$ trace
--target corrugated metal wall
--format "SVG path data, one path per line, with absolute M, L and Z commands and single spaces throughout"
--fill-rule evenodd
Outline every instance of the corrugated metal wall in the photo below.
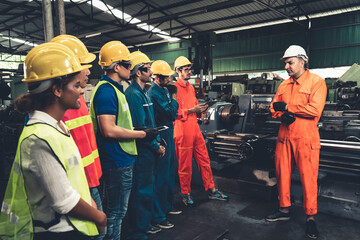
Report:
M 309 46 L 310 68 L 319 68 L 351 65 L 359 61 L 360 55 L 360 12 L 350 13 L 314 19 L 311 23 L 312 27 L 310 32 L 294 23 L 291 23 L 236 32 L 217 35 L 216 42 L 212 49 L 213 53 L 213 73 L 220 73 L 279 70 L 283 69 L 283 64 L 279 59 L 285 50 L 289 45 L 296 44 L 303 46 L 306 50 Z M 188 57 L 189 49 L 191 42 L 181 42 L 155 45 L 140 47 L 139 49 L 147 54 L 153 60 L 161 59 L 172 65 L 176 58 L 181 55 Z M 194 49 L 191 49 L 192 55 L 194 59 Z

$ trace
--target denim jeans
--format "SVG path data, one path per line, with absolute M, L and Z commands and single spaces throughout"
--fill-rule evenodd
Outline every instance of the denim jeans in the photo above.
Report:
M 132 186 L 133 170 L 133 165 L 112 169 L 103 169 L 103 180 L 105 192 L 104 206 L 106 206 L 107 223 L 107 227 L 106 240 L 120 240 L 121 228 L 122 221 L 126 213 L 128 205 L 129 198 Z
M 90 192 L 91 196 L 96 204 L 99 211 L 103 211 L 103 208 L 101 199 L 99 191 L 97 187 L 92 187 L 94 188 L 90 188 Z M 95 237 L 94 240 L 102 240 L 104 238 L 106 231 L 106 230 L 99 234 L 99 236 Z

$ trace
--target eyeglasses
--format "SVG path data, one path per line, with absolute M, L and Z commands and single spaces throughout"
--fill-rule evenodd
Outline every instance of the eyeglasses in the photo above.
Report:
M 183 68 L 179 69 L 182 71 L 183 69 L 185 72 L 189 72 L 193 69 L 191 67 L 189 68 Z
M 128 70 L 131 68 L 132 64 L 131 62 L 126 62 L 123 61 L 116 63 L 121 66 L 122 66 Z
M 148 67 L 142 67 L 138 69 L 141 71 L 144 72 L 148 73 L 147 72 L 152 68 Z

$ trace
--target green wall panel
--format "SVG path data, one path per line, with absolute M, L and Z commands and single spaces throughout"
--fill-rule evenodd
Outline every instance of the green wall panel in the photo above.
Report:
M 359 46 L 357 46 L 352 47 L 328 49 L 326 51 L 322 50 L 316 50 L 312 51 L 311 60 L 310 58 L 311 64 L 311 68 L 320 68 L 338 66 L 346 66 L 351 65 L 354 63 L 360 63 L 360 48 Z

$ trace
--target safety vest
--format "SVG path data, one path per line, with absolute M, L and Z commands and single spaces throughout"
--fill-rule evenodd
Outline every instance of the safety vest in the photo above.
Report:
M 114 88 L 118 101 L 118 107 L 119 105 L 117 120 L 117 126 L 118 126 L 131 130 L 133 130 L 132 120 L 128 104 L 126 100 L 126 98 L 124 94 L 112 84 L 107 81 L 103 80 L 98 83 L 93 92 L 91 99 L 91 103 L 93 103 L 93 100 L 98 88 L 102 85 L 105 84 L 109 84 Z M 134 139 L 130 140 L 124 140 L 118 141 L 119 144 L 122 150 L 127 153 L 131 155 L 137 155 L 137 152 L 136 143 Z M 95 135 L 99 134 L 98 133 L 98 125 L 93 104 L 91 104 L 90 111 L 90 113 L 93 124 Z
M 83 200 L 91 205 L 91 198 L 82 163 L 76 146 L 71 136 L 62 133 L 53 127 L 49 125 L 41 123 L 37 123 L 29 126 L 25 126 L 19 140 L 16 154 L 1 209 L 0 222 L 0 239 L 12 239 L 27 240 L 33 238 L 33 223 L 31 213 L 31 209 L 28 203 L 27 198 L 22 170 L 21 152 L 20 148 L 22 141 L 31 135 L 34 135 L 47 142 L 50 147 L 65 170 L 71 186 L 78 192 Z M 97 227 L 93 222 L 77 219 L 67 216 L 74 227 L 80 232 L 86 235 L 91 236 L 98 235 Z
M 101 165 L 94 132 L 91 118 L 85 101 L 83 97 L 79 99 L 81 104 L 79 109 L 70 109 L 66 111 L 62 119 L 65 123 L 71 134 L 78 148 L 81 155 L 86 177 L 90 188 L 100 186 L 99 180 L 102 174 Z

